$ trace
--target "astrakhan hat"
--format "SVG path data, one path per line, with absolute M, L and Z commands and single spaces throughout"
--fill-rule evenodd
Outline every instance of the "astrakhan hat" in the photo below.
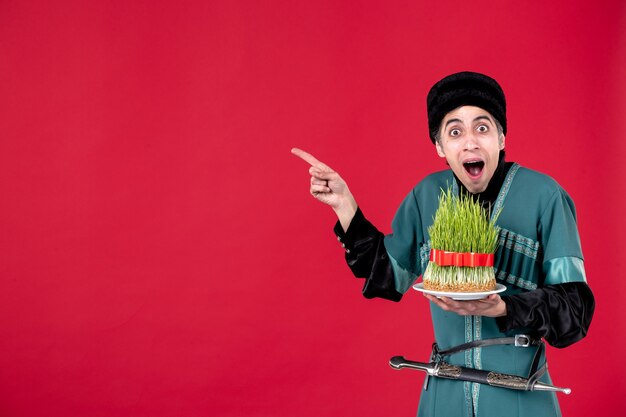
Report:
M 470 105 L 479 107 L 489 112 L 502 126 L 504 135 L 507 131 L 506 110 L 506 100 L 501 86 L 491 77 L 475 72 L 460 72 L 448 76 L 437 82 L 430 90 L 427 97 L 427 106 L 429 135 L 434 144 L 441 122 L 447 113 L 461 106 Z

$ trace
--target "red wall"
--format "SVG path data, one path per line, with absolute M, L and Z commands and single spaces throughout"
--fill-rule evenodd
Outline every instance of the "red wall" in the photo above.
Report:
M 432 336 L 425 300 L 410 292 L 400 304 L 362 298 L 332 234 L 333 213 L 309 197 L 307 166 L 288 152 L 294 145 L 310 151 L 345 176 L 365 213 L 386 233 L 396 207 L 411 187 L 427 173 L 444 167 L 426 136 L 425 97 L 429 87 L 447 73 L 466 69 L 487 72 L 503 83 L 509 102 L 508 158 L 556 177 L 577 203 L 589 281 L 597 297 L 597 313 L 587 339 L 566 350 L 551 349 L 550 366 L 555 383 L 573 388 L 571 396 L 560 396 L 564 415 L 617 414 L 616 394 L 625 392 L 622 353 L 626 341 L 622 301 L 624 293 L 624 163 L 626 136 L 626 12 L 623 1 L 473 2 L 450 4 L 446 2 L 228 1 L 4 1 L 0 2 L 0 196 L 0 416 L 348 416 L 415 415 L 422 374 L 391 371 L 386 360 L 396 354 L 426 360 Z

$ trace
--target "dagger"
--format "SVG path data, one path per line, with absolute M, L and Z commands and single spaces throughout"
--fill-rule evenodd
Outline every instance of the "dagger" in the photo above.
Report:
M 442 361 L 436 362 L 425 363 L 408 360 L 401 356 L 393 356 L 389 362 L 390 366 L 395 369 L 409 368 L 424 371 L 430 376 L 463 381 L 485 384 L 496 387 L 528 391 L 542 391 L 561 392 L 565 394 L 571 394 L 571 388 L 562 388 L 543 383 L 538 381 L 533 384 L 529 384 L 529 379 L 519 376 L 499 373 L 491 371 L 475 369 L 460 366 L 452 365 Z

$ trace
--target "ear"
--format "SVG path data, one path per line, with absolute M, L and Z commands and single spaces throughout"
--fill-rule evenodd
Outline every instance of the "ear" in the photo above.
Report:
M 499 145 L 499 150 L 503 150 L 505 147 L 505 139 L 506 139 L 505 135 L 502 135 L 502 138 Z
M 441 146 L 438 140 L 435 144 L 437 153 L 439 157 L 445 158 L 445 154 L 442 147 Z

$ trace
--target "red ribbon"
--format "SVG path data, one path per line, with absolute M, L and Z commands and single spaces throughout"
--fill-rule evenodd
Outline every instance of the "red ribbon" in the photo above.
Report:
M 431 249 L 430 254 L 430 261 L 435 263 L 440 266 L 480 267 L 489 267 L 494 265 L 494 254 L 490 254 L 472 253 L 468 252 L 464 253 L 444 251 L 443 250 Z

